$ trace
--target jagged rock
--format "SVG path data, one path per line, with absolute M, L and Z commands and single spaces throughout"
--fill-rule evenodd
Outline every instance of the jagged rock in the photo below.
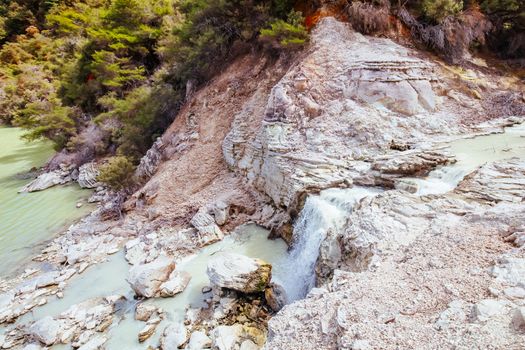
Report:
M 158 292 L 161 284 L 166 281 L 171 273 L 175 268 L 175 264 L 172 259 L 163 256 L 150 263 L 140 265 L 136 265 L 131 268 L 127 277 L 127 281 L 138 296 L 142 296 L 148 298 L 154 297 Z
M 29 328 L 29 334 L 37 340 L 46 345 L 50 346 L 56 343 L 58 339 L 59 331 L 61 330 L 61 326 L 59 322 L 54 319 L 50 316 L 48 316 L 36 322 Z
M 90 162 L 83 165 L 79 168 L 79 172 L 77 181 L 81 188 L 88 188 L 90 189 L 98 187 L 100 184 L 97 179 L 99 172 L 94 162 Z
M 467 198 L 492 202 L 499 202 L 503 201 L 512 202 L 521 202 L 525 196 L 525 160 L 508 160 L 487 164 L 466 177 L 457 187 L 456 192 L 460 193 Z
M 271 265 L 259 259 L 254 259 L 238 254 L 229 253 L 216 256 L 210 259 L 207 269 L 207 273 L 211 283 L 216 287 L 232 289 L 245 293 L 251 293 L 264 291 L 266 287 L 269 283 L 271 278 Z
M 19 190 L 19 193 L 26 192 L 32 192 L 41 191 L 54 186 L 64 184 L 70 181 L 70 178 L 64 172 L 60 170 L 56 170 L 56 171 L 45 173 L 39 176 L 34 180 Z
M 269 287 L 265 291 L 265 297 L 266 301 L 273 311 L 277 312 L 283 308 L 287 303 L 287 299 L 286 292 L 282 286 L 278 284 L 274 283 L 270 283 Z
M 141 158 L 140 163 L 135 172 L 136 177 L 138 178 L 141 183 L 143 183 L 150 179 L 156 172 L 162 160 L 162 152 L 166 146 L 163 141 L 162 138 L 158 138 L 153 145 L 147 152 L 146 155 Z
M 201 208 L 193 217 L 191 220 L 191 224 L 197 229 L 198 233 L 199 242 L 201 246 L 208 245 L 214 243 L 223 239 L 223 233 L 217 225 L 214 218 L 209 214 L 207 212 L 206 208 Z
M 212 340 L 207 336 L 205 332 L 201 331 L 196 331 L 191 334 L 189 342 L 185 349 L 188 350 L 198 350 L 207 349 L 211 348 L 212 344 Z
M 164 330 L 163 335 L 161 339 L 161 350 L 176 350 L 188 340 L 188 332 L 186 328 L 183 323 L 172 323 L 168 325 Z
M 143 302 L 138 304 L 137 304 L 135 312 L 135 319 L 139 321 L 145 321 L 149 320 L 154 313 L 157 312 L 157 306 L 147 304 Z
M 172 297 L 181 292 L 186 288 L 191 279 L 191 275 L 184 271 L 173 271 L 170 275 L 168 280 L 160 285 L 160 297 Z

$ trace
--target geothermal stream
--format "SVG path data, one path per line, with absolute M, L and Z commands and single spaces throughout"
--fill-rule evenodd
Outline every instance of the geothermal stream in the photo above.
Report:
M 146 323 L 134 320 L 135 303 L 132 290 L 125 279 L 131 266 L 125 260 L 123 252 L 110 256 L 108 261 L 89 268 L 82 274 L 71 279 L 64 291 L 64 297 L 60 299 L 54 297 L 46 305 L 34 308 L 32 312 L 20 317 L 16 323 L 7 329 L 27 324 L 47 316 L 56 316 L 74 305 L 92 298 L 119 295 L 125 296 L 126 300 L 115 315 L 113 323 L 109 329 L 106 350 L 125 350 L 144 349 L 157 346 L 166 322 L 183 320 L 187 307 L 201 307 L 210 296 L 201 292 L 203 287 L 209 285 L 206 268 L 210 256 L 224 252 L 233 252 L 265 260 L 273 265 L 272 280 L 282 285 L 287 293 L 288 303 L 303 298 L 316 285 L 315 268 L 321 243 L 330 230 L 341 230 L 354 207 L 363 197 L 379 195 L 383 190 L 376 188 L 355 187 L 347 189 L 332 188 L 308 197 L 294 228 L 294 243 L 289 252 L 283 240 L 267 240 L 268 231 L 255 225 L 244 225 L 220 242 L 207 246 L 194 255 L 177 262 L 177 269 L 189 272 L 193 278 L 183 293 L 171 298 L 159 298 L 149 299 L 143 302 L 162 308 L 166 313 L 166 318 L 159 326 L 155 334 L 143 343 L 138 343 L 137 336 Z M 486 162 L 515 157 L 525 158 L 525 124 L 506 129 L 505 133 L 482 136 L 470 139 L 460 139 L 449 144 L 451 153 L 455 155 L 458 161 L 454 164 L 436 169 L 426 178 L 409 178 L 402 180 L 415 182 L 418 186 L 417 195 L 444 193 L 454 189 L 464 176 Z M 67 345 L 53 346 L 52 349 L 70 349 Z M 5 332 L 7 328 L 0 327 L 0 335 Z
M 319 253 L 319 248 L 328 231 L 341 229 L 355 204 L 365 197 L 378 195 L 382 191 L 375 188 L 356 187 L 348 189 L 339 189 L 335 188 L 324 190 L 318 195 L 310 195 L 307 199 L 304 207 L 294 227 L 294 236 L 295 242 L 285 261 L 283 271 L 285 275 L 275 277 L 276 281 L 282 284 L 286 291 L 289 302 L 304 298 L 309 291 L 315 286 L 315 267 Z M 456 163 L 436 169 L 425 178 L 403 178 L 402 181 L 415 183 L 418 189 L 415 195 L 441 194 L 454 190 L 464 177 L 485 163 L 516 157 L 525 159 L 525 123 L 520 125 L 507 128 L 504 133 L 494 134 L 456 140 L 449 144 L 450 151 L 457 159 Z

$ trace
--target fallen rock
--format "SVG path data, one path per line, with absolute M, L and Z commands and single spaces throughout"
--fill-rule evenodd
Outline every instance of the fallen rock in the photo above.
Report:
M 150 324 L 146 324 L 146 326 L 139 332 L 138 337 L 138 341 L 142 343 L 143 342 L 150 338 L 155 332 L 156 329 L 158 325 L 158 323 L 152 323 Z
M 96 350 L 103 349 L 103 345 L 107 342 L 108 339 L 104 336 L 95 336 L 86 343 L 77 349 L 80 350 Z
M 67 183 L 70 179 L 60 169 L 56 171 L 50 172 L 42 174 L 18 191 L 19 193 L 28 192 L 35 192 L 44 190 L 54 186 Z
M 171 273 L 175 268 L 175 264 L 173 260 L 167 257 L 163 256 L 150 263 L 133 266 L 130 270 L 127 281 L 138 296 L 142 296 L 148 298 L 154 297 L 157 294 L 162 283 L 168 279 Z
M 50 316 L 48 316 L 35 322 L 29 329 L 29 334 L 42 343 L 48 346 L 53 345 L 57 340 L 58 335 L 61 327 L 60 323 L 54 319 Z
M 481 322 L 486 321 L 492 317 L 499 314 L 503 312 L 505 307 L 505 303 L 501 301 L 493 299 L 486 299 L 479 302 L 472 307 L 471 317 L 473 320 Z
M 221 226 L 225 224 L 227 222 L 229 214 L 229 208 L 228 204 L 222 201 L 218 201 L 211 207 L 211 212 L 214 218 L 216 223 Z
M 198 350 L 211 348 L 212 344 L 212 340 L 207 336 L 205 332 L 201 331 L 196 331 L 191 334 L 189 342 L 185 349 L 188 350 Z
M 156 306 L 150 305 L 144 303 L 140 303 L 136 305 L 135 315 L 135 319 L 139 321 L 144 321 L 144 322 L 150 319 L 153 314 L 158 310 Z
M 231 253 L 219 255 L 211 259 L 208 264 L 207 273 L 211 283 L 216 287 L 232 289 L 245 293 L 263 292 L 269 283 L 271 278 L 271 265 L 259 259 L 253 259 L 242 255 Z
M 213 343 L 213 347 L 222 350 L 234 350 L 238 345 L 241 341 L 241 337 L 243 332 L 242 326 L 237 324 L 232 326 L 219 326 L 215 328 L 212 332 Z
M 199 240 L 200 245 L 203 246 L 211 244 L 219 241 L 223 239 L 224 235 L 220 229 L 217 225 L 214 218 L 209 214 L 207 212 L 206 208 L 201 208 L 193 217 L 191 220 L 191 224 L 197 229 Z
M 164 330 L 163 335 L 161 339 L 161 350 L 176 350 L 188 340 L 188 332 L 186 328 L 183 323 L 170 323 Z
M 168 280 L 160 285 L 160 297 L 172 297 L 179 293 L 183 292 L 187 286 L 191 279 L 191 275 L 184 271 L 173 271 L 170 275 Z

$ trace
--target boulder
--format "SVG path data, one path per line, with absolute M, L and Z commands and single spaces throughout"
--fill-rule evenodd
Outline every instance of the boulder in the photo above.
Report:
M 213 347 L 222 350 L 235 350 L 242 339 L 243 329 L 241 325 L 236 324 L 231 326 L 219 326 L 215 328 L 212 332 L 213 343 Z
M 170 323 L 164 330 L 163 335 L 161 339 L 161 350 L 176 350 L 188 340 L 188 332 L 186 328 L 183 323 Z
M 35 322 L 29 329 L 29 334 L 34 338 L 47 346 L 53 345 L 57 340 L 61 327 L 60 322 L 57 321 L 50 316 L 48 316 Z
M 230 253 L 218 255 L 214 257 L 208 262 L 207 273 L 211 283 L 215 286 L 221 288 L 226 288 L 246 293 L 263 292 L 269 284 L 271 277 L 271 272 L 272 266 L 262 260 L 250 258 L 239 254 Z
M 149 298 L 153 297 L 157 294 L 162 283 L 168 280 L 171 273 L 175 268 L 175 264 L 173 260 L 167 257 L 163 256 L 158 258 L 150 263 L 133 266 L 130 270 L 127 279 L 127 281 L 138 297 L 139 296 Z
M 160 285 L 160 297 L 172 297 L 179 293 L 183 292 L 187 286 L 191 279 L 191 275 L 184 271 L 173 271 L 170 275 L 168 280 Z
M 191 334 L 191 336 L 189 342 L 185 349 L 188 350 L 199 350 L 211 348 L 212 344 L 212 340 L 207 336 L 205 332 L 201 331 L 196 331 Z
M 62 171 L 59 170 L 55 171 L 42 174 L 34 180 L 19 190 L 19 193 L 28 192 L 32 192 L 41 191 L 57 185 L 64 184 L 70 180 L 65 176 Z

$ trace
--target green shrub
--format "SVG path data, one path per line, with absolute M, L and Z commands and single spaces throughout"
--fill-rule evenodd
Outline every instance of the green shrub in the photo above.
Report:
M 270 28 L 262 29 L 260 32 L 260 40 L 274 48 L 279 49 L 298 49 L 305 45 L 308 39 L 308 32 L 303 24 L 304 20 L 301 13 L 292 10 L 289 15 L 287 21 L 280 19 L 274 21 L 270 23 Z
M 454 16 L 459 14 L 463 9 L 463 0 L 423 0 L 422 5 L 422 10 L 426 17 L 436 22 L 440 23 L 446 18 L 450 16 Z
M 118 191 L 128 188 L 132 186 L 134 182 L 133 178 L 134 168 L 133 164 L 127 157 L 123 156 L 116 156 L 109 159 L 107 163 L 100 167 L 99 171 L 99 175 L 97 180 L 107 185 L 112 189 Z

